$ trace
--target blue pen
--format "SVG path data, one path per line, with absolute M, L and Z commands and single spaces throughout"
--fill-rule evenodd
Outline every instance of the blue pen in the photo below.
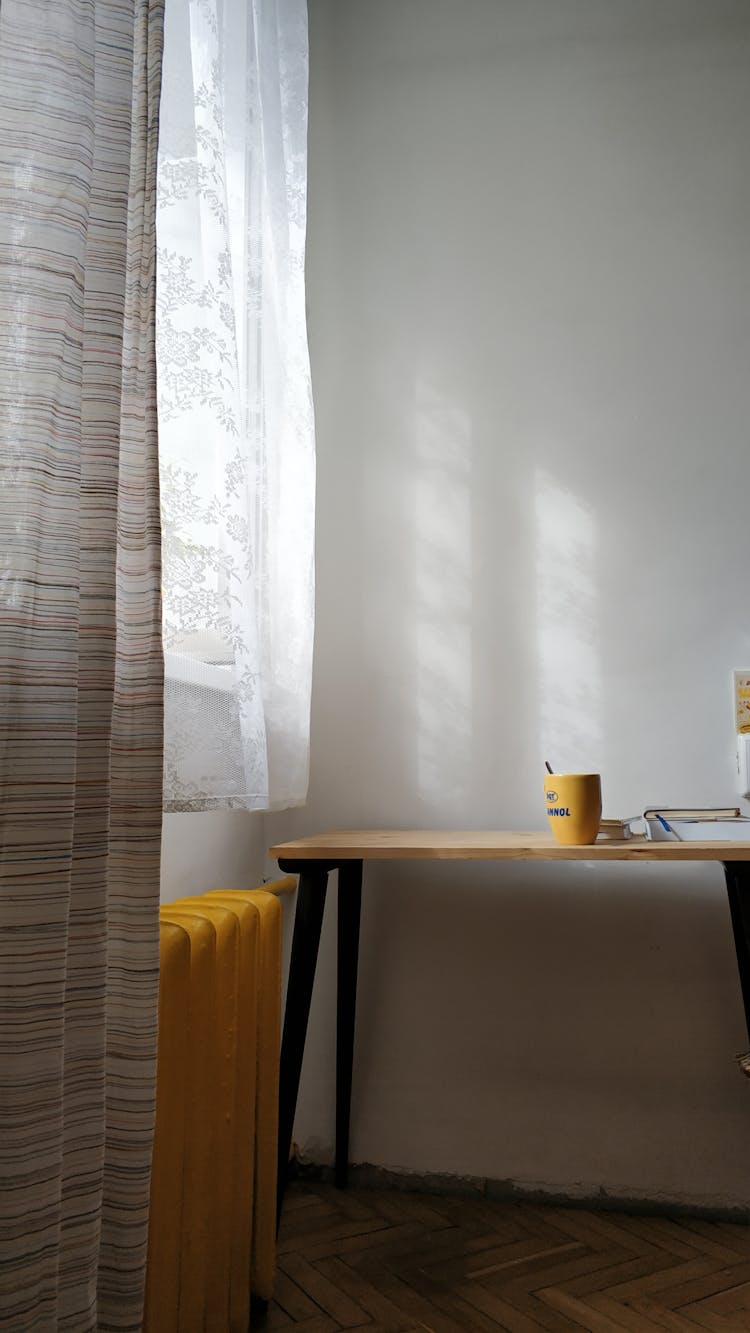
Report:
M 660 814 L 656 813 L 656 818 L 665 830 L 671 835 L 674 840 L 681 841 L 682 839 L 664 818 Z

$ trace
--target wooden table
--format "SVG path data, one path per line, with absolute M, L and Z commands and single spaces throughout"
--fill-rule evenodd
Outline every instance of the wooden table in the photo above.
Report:
M 271 847 L 270 852 L 284 872 L 300 875 L 281 1052 L 279 1120 L 278 1209 L 282 1206 L 329 872 L 338 870 L 336 1117 L 335 1181 L 341 1188 L 347 1184 L 352 1074 L 363 862 L 372 860 L 545 861 L 721 862 L 724 867 L 747 1029 L 750 1038 L 750 842 L 653 842 L 647 839 L 603 840 L 591 846 L 559 846 L 547 832 L 515 832 L 383 830 L 335 832 L 311 836 Z

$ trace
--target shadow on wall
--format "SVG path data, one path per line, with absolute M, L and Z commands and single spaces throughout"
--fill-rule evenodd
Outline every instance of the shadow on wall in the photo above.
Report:
M 414 433 L 414 699 L 416 758 L 416 791 L 422 804 L 439 815 L 471 807 L 475 783 L 475 732 L 486 737 L 486 723 L 474 695 L 475 645 L 473 495 L 473 446 L 470 414 L 424 380 L 417 382 Z M 531 605 L 535 619 L 534 666 L 537 675 L 536 758 L 551 756 L 558 771 L 596 771 L 602 762 L 602 679 L 599 645 L 597 569 L 597 525 L 593 506 L 577 496 L 546 469 L 536 465 L 523 478 L 533 489 L 532 504 L 520 507 L 532 511 L 536 586 Z M 508 578 L 507 563 L 498 577 Z
M 536 467 L 534 474 L 534 503 L 536 554 L 536 619 L 537 641 L 539 753 L 550 759 L 556 771 L 598 771 L 602 758 L 602 687 L 599 642 L 597 570 L 597 527 L 593 507 L 574 495 L 543 468 Z
M 414 625 L 416 742 L 416 785 L 419 798 L 427 805 L 439 810 L 471 798 L 474 724 L 472 687 L 473 667 L 471 490 L 472 455 L 471 424 L 468 412 L 450 402 L 422 380 L 416 387 L 414 531 L 415 537 L 415 621 Z

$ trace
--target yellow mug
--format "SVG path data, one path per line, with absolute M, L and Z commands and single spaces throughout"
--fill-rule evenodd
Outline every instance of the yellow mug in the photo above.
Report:
M 590 845 L 596 841 L 601 821 L 601 780 L 599 774 L 550 774 L 545 777 L 544 786 L 549 824 L 558 843 L 565 845 Z

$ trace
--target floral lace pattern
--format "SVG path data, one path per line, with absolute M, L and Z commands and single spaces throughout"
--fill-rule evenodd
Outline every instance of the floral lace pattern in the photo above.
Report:
M 158 255 L 157 340 L 163 545 L 163 624 L 166 655 L 165 720 L 165 810 L 225 808 L 275 809 L 303 802 L 307 790 L 313 607 L 314 437 L 304 299 L 304 256 L 306 209 L 307 19 L 305 0 L 168 0 L 160 126 L 157 220 Z

